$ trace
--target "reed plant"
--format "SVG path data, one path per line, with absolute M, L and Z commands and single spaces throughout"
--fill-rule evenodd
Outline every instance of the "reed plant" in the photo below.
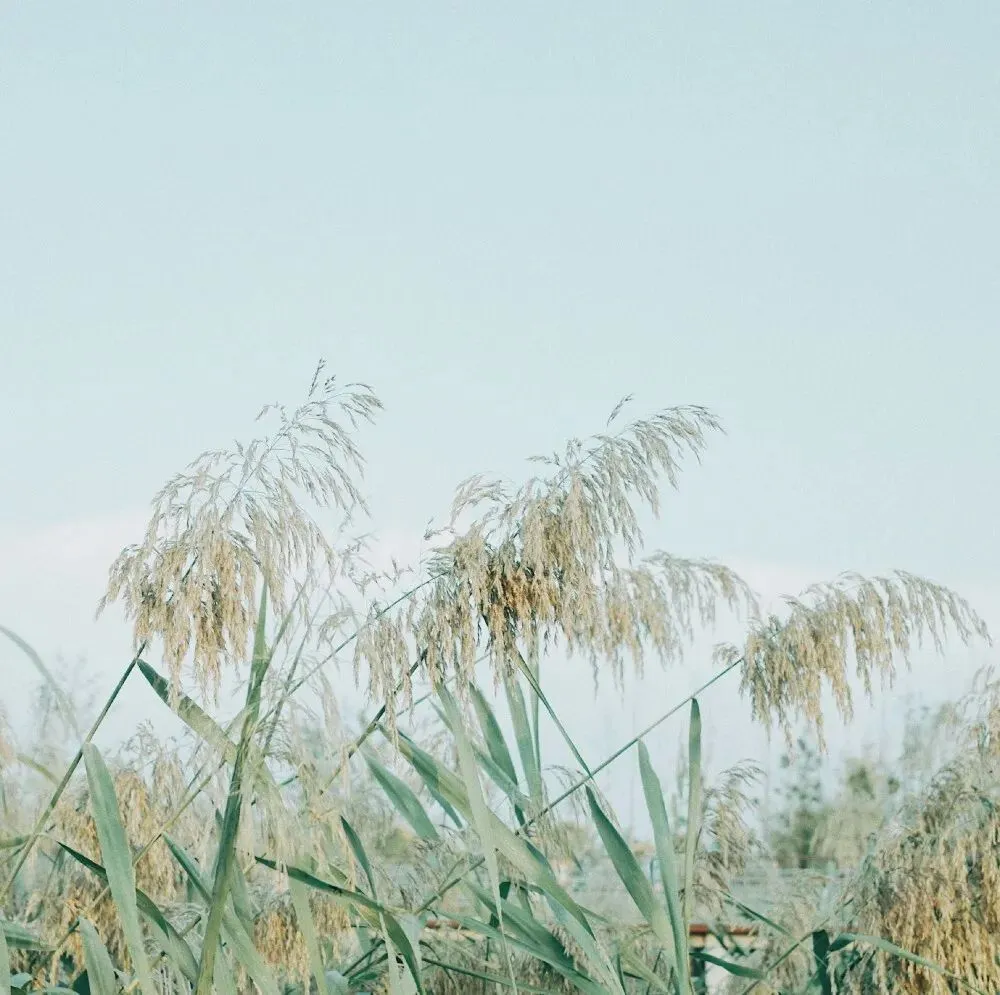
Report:
M 788 600 L 783 614 L 762 618 L 749 585 L 725 565 L 646 550 L 640 523 L 679 482 L 683 463 L 700 457 L 720 422 L 701 406 L 671 407 L 630 423 L 616 406 L 603 433 L 536 462 L 539 474 L 519 485 L 478 477 L 460 485 L 447 522 L 427 535 L 432 552 L 409 571 L 374 569 L 367 540 L 351 532 L 366 514 L 358 434 L 380 408 L 368 386 L 339 384 L 320 366 L 300 407 L 264 409 L 276 427 L 255 440 L 203 454 L 155 495 L 147 533 L 113 562 L 102 607 L 118 602 L 134 628 L 135 649 L 90 727 L 83 729 L 71 695 L 15 630 L 0 629 L 36 667 L 73 753 L 33 758 L 0 726 L 3 809 L 0 995 L 16 991 L 262 993 L 584 992 L 594 995 L 697 992 L 706 963 L 727 975 L 735 992 L 999 991 L 995 708 L 962 725 L 963 751 L 901 823 L 886 834 L 827 909 L 787 902 L 785 922 L 735 899 L 730 884 L 754 851 L 744 769 L 709 783 L 702 769 L 702 710 L 717 682 L 737 679 L 753 716 L 788 733 L 802 719 L 821 731 L 823 693 L 850 714 L 852 670 L 870 695 L 923 643 L 989 638 L 980 616 L 956 593 L 907 572 L 873 579 L 847 575 Z M 719 610 L 739 612 L 747 637 L 720 649 L 704 684 L 597 763 L 566 732 L 545 663 L 555 650 L 569 654 L 596 687 L 621 686 L 628 671 L 674 663 Z M 127 683 L 140 682 L 184 723 L 184 738 L 164 744 L 140 728 L 116 755 L 101 753 L 93 741 Z M 653 837 L 646 850 L 627 834 L 596 783 L 611 765 L 636 764 Z M 679 814 L 644 741 L 672 716 L 687 717 L 689 746 Z M 357 729 L 340 717 L 344 674 L 351 670 L 373 704 Z M 690 949 L 689 927 L 699 915 L 719 933 L 720 954 Z M 557 769 L 542 756 L 542 727 L 560 735 L 574 763 Z M 724 926 L 736 913 L 752 925 L 753 950 L 732 941 Z M 226 680 L 239 689 L 239 709 L 230 716 L 219 694 Z M 587 886 L 602 867 L 611 877 L 603 895 Z

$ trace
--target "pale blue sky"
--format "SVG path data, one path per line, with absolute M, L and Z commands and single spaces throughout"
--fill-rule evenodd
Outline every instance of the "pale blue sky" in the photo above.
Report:
M 12 624 L 48 652 L 105 645 L 51 614 L 52 570 L 30 542 L 135 518 L 163 479 L 200 451 L 246 433 L 262 401 L 297 400 L 321 354 L 342 377 L 371 382 L 387 409 L 365 440 L 377 525 L 405 534 L 445 508 L 454 483 L 478 469 L 523 474 L 520 458 L 600 428 L 618 397 L 634 392 L 636 412 L 688 400 L 710 405 L 730 430 L 689 473 L 651 539 L 671 549 L 824 580 L 843 569 L 907 568 L 988 598 L 1000 591 L 998 346 L 1000 199 L 1000 6 L 985 2 L 572 3 L 8 5 L 0 21 L 1 184 L 0 319 L 5 430 L 0 436 L 1 528 L 38 577 L 4 577 Z M 58 602 L 90 608 L 101 589 L 93 570 Z

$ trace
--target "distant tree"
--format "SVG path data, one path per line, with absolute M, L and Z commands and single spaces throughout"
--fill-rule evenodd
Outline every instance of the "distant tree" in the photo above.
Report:
M 821 775 L 821 759 L 818 749 L 801 736 L 796 742 L 794 750 L 783 754 L 780 764 L 786 776 L 778 791 L 779 805 L 765 830 L 765 836 L 778 867 L 792 869 L 812 869 L 826 864 L 816 849 L 821 831 L 828 814 L 828 807 L 825 803 Z

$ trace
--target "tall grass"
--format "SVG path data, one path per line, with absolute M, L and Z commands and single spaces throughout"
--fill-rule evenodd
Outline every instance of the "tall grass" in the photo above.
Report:
M 518 487 L 477 478 L 459 487 L 449 521 L 410 587 L 368 566 L 364 541 L 344 538 L 365 509 L 356 432 L 379 410 L 371 390 L 324 379 L 320 368 L 298 410 L 278 409 L 276 431 L 232 450 L 206 453 L 156 495 L 147 535 L 112 564 L 105 604 L 119 599 L 134 626 L 136 649 L 91 727 L 81 736 L 73 704 L 26 641 L 3 628 L 51 686 L 64 723 L 81 744 L 56 774 L 9 743 L 4 755 L 3 902 L 0 990 L 175 992 L 488 992 L 695 993 L 706 961 L 729 976 L 737 991 L 902 991 L 997 990 L 993 926 L 1000 877 L 992 866 L 994 781 L 963 779 L 960 823 L 920 810 L 922 858 L 903 836 L 887 839 L 829 913 L 800 933 L 733 898 L 728 888 L 748 853 L 739 792 L 705 782 L 701 766 L 701 708 L 717 681 L 739 678 L 753 714 L 787 729 L 801 717 L 819 726 L 824 688 L 849 713 L 848 669 L 854 666 L 869 692 L 922 640 L 988 638 L 982 621 L 958 595 L 908 573 L 872 580 L 849 575 L 789 601 L 786 615 L 760 620 L 751 589 L 726 566 L 645 551 L 639 521 L 643 509 L 659 512 L 662 482 L 677 487 L 684 457 L 699 457 L 719 422 L 702 407 L 671 408 L 625 426 L 593 438 L 542 462 L 544 473 Z M 562 721 L 542 664 L 557 643 L 588 663 L 592 680 L 614 684 L 653 654 L 669 665 L 721 605 L 744 614 L 746 644 L 721 648 L 716 670 L 696 696 L 672 703 L 653 724 L 589 766 Z M 127 682 L 140 681 L 185 724 L 186 739 L 169 747 L 138 735 L 118 757 L 102 756 L 93 740 Z M 948 927 L 906 928 L 884 896 L 885 880 L 913 868 L 957 875 L 974 864 L 978 880 L 951 892 Z M 637 763 L 656 856 L 648 867 L 597 788 L 596 777 L 614 763 Z M 690 730 L 684 816 L 678 826 L 643 739 L 670 716 L 687 711 Z M 353 735 L 340 718 L 334 674 L 347 661 L 367 687 L 373 713 Z M 561 736 L 577 767 L 559 772 L 541 754 L 543 722 Z M 720 932 L 719 954 L 689 950 L 689 924 L 707 915 Z M 733 906 L 755 926 L 756 949 L 743 949 L 722 930 Z M 222 720 L 217 692 L 227 669 L 243 687 L 239 714 Z M 979 772 L 993 773 L 992 711 L 973 742 Z M 588 891 L 586 875 L 599 865 L 614 873 L 614 900 Z M 961 920 L 961 902 L 984 919 L 978 932 Z M 912 911 L 926 895 L 915 884 L 906 894 Z

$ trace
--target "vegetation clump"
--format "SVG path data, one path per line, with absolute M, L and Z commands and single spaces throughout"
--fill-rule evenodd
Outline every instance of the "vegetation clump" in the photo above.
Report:
M 701 705 L 713 684 L 736 672 L 753 716 L 791 734 L 804 721 L 822 738 L 821 696 L 829 690 L 843 715 L 852 712 L 851 672 L 869 695 L 924 641 L 988 639 L 984 623 L 957 594 L 909 573 L 868 579 L 849 574 L 788 600 L 784 615 L 761 619 L 751 589 L 725 565 L 646 550 L 639 517 L 660 512 L 662 483 L 676 487 L 685 457 L 699 458 L 720 423 L 701 406 L 671 408 L 611 431 L 623 414 L 619 404 L 604 433 L 540 461 L 542 474 L 517 487 L 478 476 L 459 487 L 447 525 L 427 536 L 435 545 L 406 590 L 402 573 L 373 570 L 364 538 L 347 537 L 365 504 L 357 433 L 380 409 L 371 389 L 325 378 L 320 366 L 299 409 L 274 408 L 275 432 L 233 449 L 206 453 L 156 495 L 146 535 L 114 561 L 102 607 L 120 601 L 133 626 L 136 652 L 88 733 L 62 685 L 18 635 L 3 629 L 39 668 L 62 739 L 82 743 L 74 755 L 29 754 L 6 732 L 2 739 L 4 869 L 0 989 L 225 993 L 581 991 L 593 995 L 704 991 L 709 971 L 721 971 L 736 991 L 826 992 L 995 990 L 998 916 L 996 738 L 999 708 L 965 720 L 954 760 L 922 791 L 883 791 L 857 774 L 851 790 L 869 800 L 865 833 L 843 836 L 833 812 L 794 814 L 775 831 L 759 833 L 752 820 L 754 769 L 745 765 L 709 782 L 702 771 Z M 593 680 L 621 687 L 628 669 L 678 661 L 695 630 L 713 624 L 718 610 L 740 613 L 747 627 L 743 644 L 720 647 L 717 668 L 697 695 L 672 704 L 656 722 L 597 765 L 588 765 L 559 718 L 558 689 L 546 680 L 545 658 L 559 649 L 585 660 Z M 143 681 L 187 729 L 178 743 L 158 744 L 143 730 L 116 756 L 103 756 L 92 741 L 126 681 Z M 637 763 L 653 840 L 633 839 L 598 790 L 596 778 L 614 762 Z M 738 898 L 740 876 L 773 860 L 816 872 L 822 888 L 772 895 L 775 913 Z M 687 765 L 672 794 L 664 791 L 644 741 L 653 729 L 683 708 L 689 714 Z M 331 672 L 351 665 L 374 709 L 357 731 L 342 721 Z M 554 729 L 574 759 L 568 769 L 543 762 L 541 728 Z M 226 718 L 219 693 L 228 674 L 242 693 L 239 712 Z M 692 940 L 715 933 L 716 953 Z

